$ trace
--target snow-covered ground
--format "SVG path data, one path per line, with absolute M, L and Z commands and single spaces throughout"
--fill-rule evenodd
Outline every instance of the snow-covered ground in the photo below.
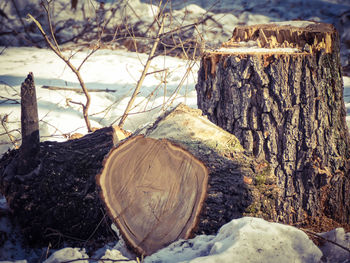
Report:
M 19 89 L 27 74 L 33 72 L 36 86 L 39 112 L 41 140 L 65 140 L 74 133 L 87 133 L 80 106 L 68 101 L 85 102 L 85 97 L 80 93 L 70 90 L 52 90 L 45 87 L 75 88 L 80 89 L 77 79 L 67 66 L 50 50 L 27 47 L 0 47 L 0 155 L 8 149 L 20 145 L 20 121 Z M 180 240 L 147 258 L 144 262 L 315 262 L 350 263 L 350 253 L 328 242 L 319 248 L 299 229 L 254 218 L 243 218 L 234 220 L 222 227 L 216 236 L 198 236 L 190 240 Z M 334 23 L 338 28 L 344 40 L 349 39 L 350 1 L 293 0 L 219 1 L 211 1 L 191 0 L 186 2 L 174 0 L 171 3 L 175 17 L 182 21 L 187 18 L 186 23 L 190 23 L 208 11 L 212 12 L 212 18 L 201 29 L 209 47 L 228 39 L 234 27 L 238 24 L 252 24 L 295 19 L 306 19 Z M 101 127 L 118 123 L 120 117 L 123 113 L 144 67 L 147 55 L 121 50 L 100 49 L 82 66 L 81 74 L 89 89 L 109 92 L 91 92 L 92 102 L 89 112 L 93 127 Z M 198 62 L 166 56 L 159 56 L 152 61 L 149 72 L 157 72 L 147 76 L 135 103 L 136 107 L 127 119 L 124 128 L 131 131 L 154 120 L 158 114 L 172 105 L 182 102 L 192 107 L 197 107 L 196 94 L 194 87 L 197 79 Z M 31 262 L 44 261 L 53 251 L 27 249 L 21 246 L 21 235 L 19 229 L 12 225 L 8 218 L 0 215 L 0 260 L 27 260 Z M 89 256 L 95 258 L 123 259 L 132 258 L 132 253 L 126 249 L 122 242 L 109 244 Z M 83 248 L 66 248 L 55 252 L 46 262 L 59 262 L 88 257 Z M 146 22 L 150 22 L 155 9 L 144 2 L 133 0 L 128 3 Z M 336 229 L 322 235 L 345 246 L 350 247 L 350 234 L 341 229 Z M 347 120 L 350 124 L 350 77 L 344 77 L 344 98 L 347 111 Z M 90 50 L 86 49 L 73 56 L 72 63 L 78 67 Z M 75 18 L 82 22 L 81 14 L 72 12 L 68 7 L 66 13 L 59 13 L 60 19 Z M 344 65 L 348 65 L 349 52 L 343 41 L 342 58 Z M 6 202 L 3 197 L 0 201 L 0 209 L 6 210 Z M 72 49 L 64 52 L 68 56 L 76 51 Z M 12 135 L 6 134 L 6 130 Z
M 81 111 L 81 106 L 67 102 L 70 100 L 85 103 L 86 99 L 83 94 L 74 91 L 45 89 L 50 86 L 65 88 L 75 88 L 80 92 L 80 87 L 75 76 L 51 50 L 25 47 L 19 48 L 12 47 L 4 50 L 0 58 L 0 78 L 1 116 L 7 115 L 7 129 L 12 130 L 19 128 L 20 114 L 20 108 L 16 101 L 5 102 L 6 98 L 19 99 L 20 85 L 29 72 L 33 72 L 37 91 L 40 125 L 40 133 L 43 140 L 50 139 L 66 139 L 64 135 L 87 132 Z M 123 113 L 143 69 L 143 65 L 147 59 L 147 55 L 117 50 L 100 50 L 85 63 L 80 71 L 88 89 L 107 90 L 109 92 L 91 92 L 91 106 L 89 112 L 91 119 L 92 126 L 97 128 L 110 125 L 114 123 L 118 124 L 119 118 Z M 161 57 L 154 58 L 148 72 L 153 72 L 166 69 L 166 71 L 148 75 L 145 80 L 135 103 L 138 107 L 134 109 L 131 113 L 147 111 L 143 113 L 130 115 L 125 124 L 124 128 L 133 131 L 141 125 L 153 120 L 161 110 L 164 102 L 171 102 L 174 98 L 173 94 L 178 91 L 177 97 L 173 103 L 183 102 L 196 108 L 196 95 L 194 87 L 197 76 L 198 63 L 171 57 Z M 11 145 L 7 134 L 0 136 L 0 151 L 3 152 Z M 71 63 L 78 65 L 86 56 L 88 51 L 77 53 Z M 19 133 L 12 133 L 16 138 L 20 138 Z M 181 85 L 181 80 L 186 77 Z

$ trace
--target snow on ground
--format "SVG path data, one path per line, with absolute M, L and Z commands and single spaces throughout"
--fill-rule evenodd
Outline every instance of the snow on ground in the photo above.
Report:
M 233 220 L 222 227 L 218 232 L 216 236 L 198 236 L 191 240 L 181 240 L 174 243 L 168 247 L 159 251 L 146 259 L 145 262 L 167 262 L 171 263 L 180 262 L 202 263 L 221 262 L 219 263 L 242 262 L 267 262 L 271 263 L 290 262 L 303 262 L 308 263 L 315 262 L 319 262 L 322 256 L 322 252 L 313 243 L 304 232 L 293 227 L 275 223 L 271 223 L 259 218 L 246 217 L 239 219 Z
M 318 263 L 322 262 L 335 263 L 350 263 L 349 252 L 329 243 L 325 243 L 320 249 L 313 243 L 303 231 L 293 227 L 281 224 L 268 222 L 262 219 L 249 217 L 242 218 L 233 220 L 225 225 L 218 231 L 217 235 L 200 235 L 188 240 L 179 240 L 165 248 L 144 259 L 143 263 L 175 263 L 179 262 L 188 263 L 212 263 L 216 262 L 221 263 L 241 262 L 248 263 Z M 87 254 L 82 249 L 76 248 L 66 248 L 52 254 L 44 263 L 56 263 L 69 260 L 86 258 Z M 122 260 L 119 262 L 137 262 L 136 260 L 130 261 L 115 248 L 121 249 L 118 243 L 115 245 L 108 245 L 93 256 L 93 258 L 99 258 L 117 260 Z M 350 246 L 350 234 L 345 234 L 343 229 L 337 229 L 320 235 L 344 246 Z
M 53 135 L 55 140 L 60 139 L 66 139 L 63 135 L 77 132 L 85 134 L 86 130 L 85 124 L 82 118 L 81 106 L 69 103 L 68 100 L 85 103 L 86 99 L 83 94 L 68 90 L 51 90 L 43 88 L 43 86 L 52 86 L 64 88 L 74 88 L 81 90 L 76 77 L 66 65 L 49 49 L 23 48 L 6 48 L 0 58 L 0 100 L 1 117 L 8 115 L 7 128 L 11 130 L 19 128 L 20 114 L 20 105 L 13 102 L 6 102 L 5 98 L 19 99 L 20 86 L 29 72 L 33 72 L 37 91 L 40 125 L 40 133 L 43 141 Z M 88 89 L 109 90 L 111 92 L 91 92 L 91 106 L 89 112 L 91 119 L 92 126 L 97 128 L 110 125 L 114 123 L 118 124 L 119 118 L 123 113 L 143 69 L 144 64 L 147 58 L 146 54 L 140 54 L 123 51 L 100 50 L 85 63 L 81 70 L 81 75 L 86 83 Z M 124 128 L 133 131 L 141 125 L 153 121 L 162 108 L 163 103 L 173 99 L 172 94 L 178 90 L 178 97 L 173 103 L 183 102 L 196 108 L 196 95 L 194 87 L 197 76 L 198 63 L 190 62 L 171 57 L 162 57 L 154 58 L 148 72 L 154 72 L 164 69 L 168 70 L 147 76 L 135 103 L 138 107 L 134 109 L 131 113 L 146 111 L 145 113 L 130 115 L 125 124 Z M 0 150 L 3 154 L 11 145 L 7 135 L 3 133 L 0 137 Z M 77 54 L 71 62 L 78 66 L 87 54 L 87 50 Z M 189 69 L 188 76 L 180 86 L 181 81 L 186 74 Z M 15 138 L 20 138 L 19 133 L 14 133 Z M 5 127 L 0 127 L 1 132 Z
M 46 89 L 42 86 L 53 86 L 67 88 L 80 88 L 76 77 L 51 50 L 26 47 L 15 48 L 9 47 L 5 49 L 0 47 L 0 121 L 0 155 L 15 144 L 20 145 L 19 122 L 20 118 L 19 95 L 19 87 L 29 72 L 33 72 L 37 89 L 41 140 L 64 140 L 74 132 L 87 133 L 80 107 L 68 101 L 85 102 L 84 96 L 74 91 Z M 323 262 L 342 263 L 350 262 L 348 252 L 329 243 L 317 248 L 303 232 L 292 227 L 268 222 L 260 219 L 243 218 L 234 220 L 222 227 L 216 236 L 198 236 L 190 240 L 180 240 L 147 258 L 144 262 L 234 262 L 319 262 L 323 252 Z M 235 1 L 223 0 L 218 2 L 197 0 L 181 1 L 173 0 L 171 4 L 174 14 L 180 23 L 190 23 L 207 12 L 213 17 L 200 27 L 209 46 L 215 46 L 229 38 L 235 25 L 264 23 L 297 19 L 304 19 L 334 23 L 340 31 L 344 43 L 349 39 L 350 1 L 292 0 L 261 0 L 253 1 L 239 0 Z M 91 92 L 92 104 L 89 111 L 93 127 L 100 127 L 118 123 L 134 88 L 141 74 L 147 55 L 128 52 L 120 50 L 98 50 L 82 67 L 81 74 L 89 89 L 109 90 L 109 92 Z M 198 63 L 189 62 L 176 58 L 159 56 L 153 61 L 149 72 L 166 70 L 147 76 L 136 102 L 137 106 L 132 112 L 143 112 L 129 116 L 124 127 L 128 130 L 132 131 L 149 122 L 153 121 L 164 108 L 164 102 L 176 104 L 181 101 L 192 107 L 197 107 L 196 94 L 194 88 L 197 78 Z M 0 217 L 0 260 L 25 260 L 36 262 L 46 260 L 46 247 L 42 250 L 29 250 L 22 247 L 20 230 L 13 226 L 8 217 Z M 121 253 L 130 258 L 132 254 L 120 242 L 116 244 L 108 244 L 91 255 L 96 258 L 127 259 Z M 56 252 L 46 262 L 59 262 L 88 257 L 83 248 L 65 248 Z M 136 10 L 146 24 L 151 22 L 157 7 L 134 0 L 129 2 L 126 11 Z M 81 9 L 73 13 L 64 1 L 57 1 L 63 9 L 55 19 L 63 21 L 73 17 L 83 24 Z M 340 228 L 322 235 L 345 246 L 350 246 L 350 235 Z M 347 121 L 350 127 L 350 77 L 344 77 L 344 98 L 347 111 Z M 88 49 L 76 54 L 71 61 L 78 66 L 87 54 Z M 342 48 L 342 62 L 347 66 L 350 51 Z M 7 210 L 5 199 L 0 198 L 0 209 Z M 5 128 L 12 133 L 12 144 L 8 135 L 4 134 Z M 68 39 L 72 32 L 62 32 Z M 18 0 L 19 5 L 28 2 Z M 66 51 L 66 55 L 70 55 L 73 51 Z M 179 94 L 175 100 L 173 94 Z M 86 1 L 91 5 L 94 1 Z M 88 5 L 86 11 L 91 11 Z M 24 9 L 30 6 L 24 5 Z

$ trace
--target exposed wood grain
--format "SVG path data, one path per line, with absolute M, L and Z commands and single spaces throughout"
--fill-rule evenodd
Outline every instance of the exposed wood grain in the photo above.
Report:
M 194 228 L 206 194 L 208 177 L 208 172 L 205 166 L 191 154 L 166 140 L 158 140 L 141 136 L 135 136 L 111 151 L 104 161 L 104 168 L 97 181 L 101 188 L 101 195 L 111 216 L 115 221 L 127 242 L 141 254 L 149 255 L 168 244 L 180 238 L 188 238 Z

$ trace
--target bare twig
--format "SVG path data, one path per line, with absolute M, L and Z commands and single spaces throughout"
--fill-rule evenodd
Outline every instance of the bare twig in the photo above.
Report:
M 0 95 L 0 98 L 5 100 L 6 101 L 1 101 L 0 104 L 5 103 L 9 101 L 9 102 L 13 102 L 10 104 L 20 104 L 19 100 L 17 99 L 13 99 L 5 97 Z
M 79 82 L 84 94 L 86 98 L 86 103 L 82 104 L 83 112 L 84 119 L 89 133 L 92 131 L 91 126 L 88 115 L 88 112 L 91 101 L 91 98 L 84 82 L 81 76 L 79 71 L 70 61 L 70 60 L 65 57 L 53 44 L 50 40 L 40 24 L 32 15 L 28 14 L 28 16 L 36 25 L 40 31 L 46 42 L 56 55 L 61 58 L 72 71 L 73 71 L 77 78 Z
M 100 45 L 99 42 L 97 46 L 94 46 L 93 50 L 86 56 L 79 66 L 77 70 L 80 71 L 80 70 L 83 65 L 90 57 L 91 56 L 98 50 L 100 49 Z
M 146 72 L 146 76 L 154 74 L 159 73 L 166 71 L 166 73 L 169 69 L 168 68 L 164 68 L 164 69 L 159 70 L 147 73 Z
M 9 131 L 7 127 L 8 117 L 10 115 L 6 114 L 3 116 L 0 115 L 1 120 L 1 124 L 3 127 L 5 131 L 5 134 L 7 134 L 11 142 L 15 148 L 18 148 L 18 146 L 15 139 L 11 134 L 12 131 L 16 131 L 15 130 Z
M 41 4 L 45 10 L 46 12 L 49 26 L 51 35 L 53 40 L 55 44 L 55 46 L 59 52 L 61 52 L 55 36 L 52 24 L 50 12 L 50 3 L 46 0 L 44 1 L 46 1 L 46 5 L 42 2 Z
M 0 55 L 4 54 L 2 53 L 8 48 L 6 47 L 2 47 L 4 48 L 0 51 Z
M 160 35 L 163 29 L 164 23 L 164 17 L 163 19 L 157 34 L 157 37 L 154 43 L 151 51 L 149 55 L 143 71 L 141 76 L 138 82 L 130 100 L 129 101 L 126 109 L 119 123 L 119 127 L 122 128 L 130 110 L 134 102 L 136 97 L 138 94 L 143 82 L 145 78 L 152 59 L 156 50 L 157 47 L 160 40 Z
M 81 89 L 75 88 L 62 87 L 52 86 L 47 86 L 45 85 L 40 88 L 51 90 L 55 90 L 72 91 L 78 93 L 83 93 L 83 91 Z M 88 92 L 117 92 L 117 90 L 113 90 L 106 88 L 108 89 L 88 89 Z
M 350 253 L 350 249 L 336 242 L 326 238 L 314 232 L 307 229 L 301 228 L 299 228 L 303 231 L 316 237 L 321 239 L 325 241 L 333 244 L 345 250 Z

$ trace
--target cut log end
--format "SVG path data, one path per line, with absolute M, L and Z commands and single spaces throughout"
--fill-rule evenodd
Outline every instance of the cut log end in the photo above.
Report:
M 307 21 L 287 21 L 283 22 L 277 22 L 269 24 L 246 26 L 239 26 L 234 29 L 232 38 L 227 42 L 223 43 L 223 48 L 248 47 L 256 47 L 264 49 L 281 49 L 281 52 L 285 51 L 288 52 L 306 52 L 308 53 L 317 52 L 324 49 L 326 53 L 332 53 L 337 46 L 334 46 L 335 40 L 338 36 L 336 29 L 330 24 Z
M 166 140 L 158 140 L 141 136 L 135 136 L 113 149 L 105 159 L 103 169 L 97 180 L 101 190 L 101 195 L 109 213 L 118 227 L 127 243 L 140 254 L 149 255 L 161 248 L 180 238 L 188 238 L 196 226 L 198 217 L 207 191 L 208 175 L 207 168 L 191 154 Z

